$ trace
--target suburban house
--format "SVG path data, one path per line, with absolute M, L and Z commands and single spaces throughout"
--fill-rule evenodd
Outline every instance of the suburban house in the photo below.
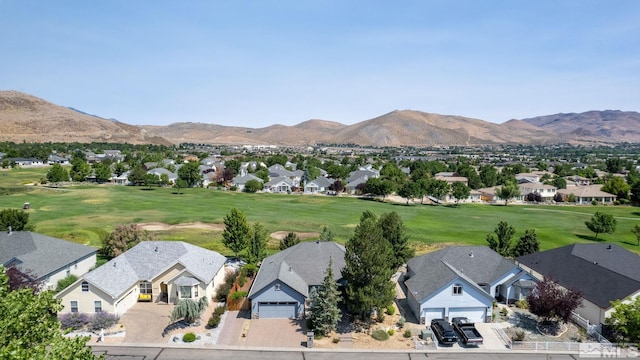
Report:
M 591 185 L 589 186 L 585 186 L 567 187 L 567 189 L 559 189 L 557 192 L 561 194 L 566 201 L 568 201 L 570 195 L 573 194 L 575 198 L 575 204 L 591 204 L 594 200 L 598 203 L 604 204 L 608 204 L 612 203 L 616 200 L 617 196 L 603 191 L 601 189 L 602 185 Z
M 345 247 L 334 242 L 303 242 L 264 259 L 250 290 L 249 297 L 251 301 L 251 318 L 299 318 L 304 314 L 306 302 L 309 298 L 311 289 L 322 284 L 324 279 L 324 275 L 331 259 L 334 278 L 337 282 L 342 278 L 341 271 L 345 264 Z
M 84 245 L 78 244 L 32 232 L 24 231 L 0 232 L 0 263 L 6 267 L 14 266 L 21 272 L 35 277 L 35 281 L 41 281 L 44 289 L 55 289 L 59 280 L 63 279 L 69 275 L 82 276 L 95 266 L 97 249 Z
M 218 253 L 179 241 L 143 241 L 126 252 L 83 276 L 73 284 L 56 295 L 64 307 L 63 312 L 91 313 L 104 311 L 120 315 L 124 313 L 138 301 L 148 301 L 162 303 L 175 303 L 183 299 L 197 300 L 203 297 L 212 297 L 215 293 L 215 287 L 224 281 L 226 258 Z
M 326 192 L 333 183 L 332 181 L 325 177 L 321 176 L 308 182 L 304 185 L 304 193 L 322 193 Z
M 519 189 L 521 194 L 526 197 L 529 194 L 539 194 L 543 202 L 549 202 L 553 201 L 557 191 L 556 187 L 551 185 L 547 185 L 539 182 L 531 182 L 525 181 L 518 184 Z
M 481 197 L 482 201 L 490 203 L 495 203 L 504 202 L 504 199 L 502 199 L 497 195 L 497 191 L 503 186 L 493 186 L 495 187 L 483 188 L 476 190 L 481 193 Z M 524 195 L 527 195 L 521 193 L 520 195 L 510 200 L 512 202 L 522 202 L 524 199 Z
M 272 179 L 268 182 L 264 184 L 263 191 L 267 192 L 276 193 L 288 193 L 292 191 L 294 184 L 292 180 L 288 178 L 284 177 L 277 177 Z
M 493 301 L 498 300 L 511 302 L 525 298 L 535 286 L 535 278 L 512 262 L 485 246 L 453 246 L 408 260 L 405 284 L 407 293 L 407 301 L 412 311 L 421 324 L 427 323 L 436 318 L 451 319 L 455 317 L 466 317 L 475 322 L 491 322 Z
M 243 191 L 247 182 L 253 180 L 261 182 L 259 183 L 263 183 L 262 179 L 250 173 L 241 176 L 237 176 L 232 179 L 232 185 L 237 187 L 238 191 Z
M 164 174 L 166 174 L 170 184 L 174 184 L 177 181 L 178 177 L 177 173 L 174 173 L 164 168 L 153 168 L 149 170 L 148 169 L 147 174 L 156 175 L 159 181 L 161 177 Z
M 516 262 L 524 269 L 537 278 L 550 277 L 563 287 L 576 289 L 582 292 L 583 299 L 582 306 L 576 309 L 576 313 L 594 324 L 601 324 L 613 311 L 610 301 L 628 298 L 634 298 L 640 294 L 640 256 L 615 244 L 597 243 L 590 244 L 576 244 L 531 254 L 516 258 Z

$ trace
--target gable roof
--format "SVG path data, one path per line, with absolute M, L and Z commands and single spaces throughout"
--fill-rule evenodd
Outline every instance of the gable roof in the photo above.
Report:
M 279 185 L 283 183 L 290 187 L 293 187 L 294 185 L 292 181 L 288 178 L 284 177 L 277 177 L 272 179 L 264 185 L 267 187 L 269 187 Z
M 593 197 L 612 198 L 616 198 L 617 196 L 613 194 L 608 193 L 601 190 L 602 185 L 590 185 L 586 186 L 580 186 L 564 189 L 558 189 L 558 193 L 569 195 L 573 193 L 577 197 Z
M 330 180 L 325 177 L 321 176 L 309 182 L 305 185 L 305 187 L 310 185 L 313 184 L 314 184 L 319 187 L 324 188 L 328 188 L 332 183 Z
M 424 299 L 449 282 L 461 277 L 473 284 L 492 284 L 517 266 L 486 246 L 453 246 L 410 259 L 407 264 L 410 277 L 405 283 L 418 299 Z M 479 289 L 486 293 L 483 289 L 478 286 Z
M 232 183 L 236 185 L 243 185 L 247 183 L 249 181 L 254 180 L 258 181 L 262 183 L 263 181 L 262 179 L 252 174 L 248 173 L 245 175 L 241 176 L 237 176 L 232 179 Z
M 23 271 L 29 270 L 39 279 L 70 265 L 77 261 L 93 255 L 98 251 L 95 248 L 32 232 L 24 231 L 15 231 L 10 234 L 6 232 L 0 233 L 0 264 L 7 265 L 14 263 L 18 270 Z
M 640 289 L 640 257 L 634 253 L 614 244 L 597 243 L 599 244 L 576 244 L 527 255 L 516 258 L 517 262 L 545 276 L 549 276 L 565 288 L 574 288 L 581 291 L 584 298 L 604 309 L 609 308 L 612 300 L 623 299 Z
M 334 277 L 336 281 L 342 278 L 341 271 L 345 264 L 345 248 L 337 243 L 316 241 L 317 242 L 302 242 L 264 259 L 250 291 L 249 298 L 251 298 L 273 282 L 279 280 L 306 297 L 309 296 L 309 286 L 319 285 L 323 283 L 325 271 L 331 258 Z
M 179 241 L 143 241 L 124 253 L 87 274 L 83 277 L 86 281 L 102 290 L 114 298 L 120 295 L 139 281 L 151 281 L 169 268 L 179 263 L 184 266 L 185 270 L 204 283 L 209 283 L 223 266 L 226 258 L 219 253 Z

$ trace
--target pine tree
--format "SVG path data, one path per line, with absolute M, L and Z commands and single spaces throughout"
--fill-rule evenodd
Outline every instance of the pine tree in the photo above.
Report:
M 236 208 L 232 208 L 229 214 L 226 215 L 224 219 L 225 229 L 223 232 L 223 239 L 222 241 L 225 246 L 234 252 L 236 257 L 238 257 L 238 253 L 247 247 L 251 230 L 248 224 L 245 214 Z
M 364 212 L 360 223 L 356 228 L 354 234 L 346 243 L 345 266 L 342 271 L 342 275 L 347 284 L 345 290 L 347 303 L 352 313 L 367 317 L 376 309 L 382 309 L 391 304 L 394 298 L 395 287 L 390 279 L 393 272 L 388 265 L 392 251 L 389 242 L 383 237 L 381 228 L 377 224 L 375 217 L 371 212 Z
M 514 247 L 512 251 L 513 256 L 516 257 L 531 254 L 539 251 L 539 243 L 534 229 L 526 229 L 524 235 L 519 238 Z
M 381 228 L 383 236 L 391 245 L 392 253 L 390 264 L 390 268 L 394 270 L 405 263 L 409 259 L 413 257 L 415 253 L 414 249 L 409 247 L 409 238 L 406 232 L 406 228 L 399 215 L 395 212 L 386 213 L 381 215 L 378 221 L 378 226 Z
M 299 243 L 300 241 L 299 237 L 293 232 L 289 232 L 285 237 L 285 238 L 281 240 L 279 244 L 279 248 L 280 250 L 284 250 L 295 245 Z
M 266 246 L 269 235 L 264 227 L 260 222 L 255 223 L 251 232 L 249 241 L 247 261 L 250 263 L 257 263 L 263 260 L 267 256 L 266 250 Z
M 310 313 L 310 317 L 314 328 L 324 336 L 328 336 L 331 331 L 335 331 L 339 322 L 341 317 L 341 313 L 338 305 L 341 299 L 336 280 L 334 278 L 332 266 L 332 260 L 331 257 L 328 266 L 326 270 L 322 286 L 312 289 L 310 296 L 311 304 Z
M 326 226 L 324 226 L 321 235 L 320 233 L 319 241 L 332 241 L 334 240 L 334 236 L 332 231 Z

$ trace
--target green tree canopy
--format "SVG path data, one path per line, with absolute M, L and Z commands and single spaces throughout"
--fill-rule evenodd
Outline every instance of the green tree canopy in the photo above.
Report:
M 611 302 L 611 304 L 614 309 L 610 316 L 605 319 L 605 323 L 613 327 L 615 332 L 619 334 L 627 341 L 636 343 L 640 342 L 640 297 L 636 297 L 635 299 L 616 300 Z
M 539 251 L 539 243 L 537 238 L 537 234 L 535 233 L 535 229 L 526 229 L 524 235 L 519 238 L 514 247 L 511 254 L 515 257 L 531 254 Z
M 199 185 L 202 180 L 202 176 L 199 169 L 200 163 L 195 161 L 193 162 L 189 162 L 183 165 L 178 171 L 178 177 L 183 180 L 187 183 L 189 187 L 194 187 Z
M 319 237 L 319 241 L 334 241 L 334 235 L 332 231 L 326 226 L 323 226 L 322 232 L 321 233 Z
M 8 278 L 4 267 L 0 266 L 0 320 L 0 358 L 9 360 L 34 359 L 51 359 L 55 360 L 78 359 L 95 359 L 90 347 L 86 346 L 89 337 L 64 337 L 60 323 L 55 314 L 63 308 L 59 300 L 54 299 L 54 293 L 49 291 L 35 292 L 29 288 L 24 288 L 13 291 L 9 291 Z
M 80 182 L 85 181 L 87 177 L 91 176 L 91 166 L 84 161 L 83 159 L 79 158 L 74 158 L 72 161 L 72 167 L 70 173 L 70 175 L 74 181 Z
M 260 222 L 256 222 L 251 230 L 247 250 L 247 261 L 250 263 L 257 263 L 263 260 L 267 255 L 267 251 L 266 247 L 269 235 L 264 227 Z
M 616 229 L 617 221 L 613 216 L 614 215 L 603 213 L 598 211 L 594 213 L 591 219 L 585 222 L 585 224 L 589 230 L 595 233 L 595 237 L 594 240 L 597 240 L 599 233 L 606 233 L 610 234 L 614 233 Z
M 244 213 L 236 208 L 232 208 L 229 214 L 227 214 L 224 218 L 225 229 L 222 234 L 223 238 L 222 243 L 228 248 L 233 251 L 236 257 L 238 257 L 238 253 L 247 247 L 249 240 L 251 231 Z
M 22 210 L 7 208 L 9 209 L 0 210 L 0 230 L 7 231 L 10 226 L 12 231 L 28 231 L 32 230 L 32 227 L 28 225 L 29 217 L 29 213 Z
M 502 220 L 494 230 L 495 236 L 492 234 L 487 234 L 486 241 L 488 242 L 488 246 L 502 256 L 507 257 L 511 255 L 511 239 L 515 233 L 515 229 L 506 222 Z
M 280 250 L 284 250 L 297 244 L 301 242 L 298 236 L 293 232 L 289 232 L 281 241 L 280 239 L 279 248 Z
M 250 193 L 254 193 L 258 191 L 263 189 L 263 183 L 257 180 L 250 180 L 245 183 L 244 191 Z
M 513 199 L 520 195 L 520 191 L 518 187 L 515 183 L 508 183 L 504 185 L 497 189 L 496 193 L 500 199 L 504 200 L 505 202 L 505 206 L 507 206 L 509 200 Z
M 405 226 L 399 215 L 395 212 L 385 213 L 381 215 L 378 221 L 378 226 L 381 228 L 383 237 L 390 243 L 392 252 L 389 265 L 391 269 L 395 271 L 400 266 L 406 263 L 406 261 L 414 256 L 415 250 L 409 246 L 409 237 Z
M 602 185 L 601 190 L 608 193 L 616 195 L 618 200 L 629 200 L 629 194 L 631 187 L 622 177 L 618 176 L 612 176 Z
M 314 329 L 327 337 L 331 331 L 335 331 L 341 318 L 341 313 L 339 306 L 341 299 L 340 293 L 338 289 L 337 282 L 335 281 L 332 266 L 332 259 L 330 258 L 324 277 L 322 286 L 313 288 L 310 297 L 311 302 L 310 313 L 310 318 Z
M 153 240 L 153 235 L 136 224 L 118 224 L 115 228 L 103 241 L 103 246 L 101 250 L 102 254 L 110 258 L 118 256 L 130 249 L 142 241 Z
M 454 182 L 451 186 L 452 196 L 456 199 L 456 203 L 457 205 L 460 200 L 466 199 L 470 196 L 471 192 L 471 189 L 466 185 L 462 182 Z
M 66 182 L 70 179 L 68 171 L 61 165 L 59 164 L 53 164 L 49 169 L 46 175 L 46 177 L 48 181 L 53 183 L 60 182 Z

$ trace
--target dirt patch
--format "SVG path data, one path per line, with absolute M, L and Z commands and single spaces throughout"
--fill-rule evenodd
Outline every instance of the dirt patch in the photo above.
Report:
M 208 223 L 196 222 L 177 224 L 172 225 L 164 223 L 156 222 L 150 223 L 142 223 L 137 225 L 145 230 L 150 231 L 164 231 L 178 229 L 192 228 L 205 229 L 219 231 L 224 231 L 226 225 L 222 224 Z
M 513 318 L 514 326 L 506 329 L 507 335 L 513 338 L 519 330 L 524 332 L 524 341 L 539 341 L 562 342 L 580 342 L 590 340 L 585 332 L 578 326 L 571 322 L 564 324 L 560 324 L 554 335 L 544 334 L 550 330 L 545 328 L 546 331 L 540 331 L 540 323 L 538 317 L 523 309 L 513 309 Z
M 305 240 L 311 238 L 319 237 L 321 233 L 315 232 L 294 232 L 301 240 Z M 271 232 L 270 237 L 276 239 L 281 240 L 285 238 L 289 232 L 287 231 L 278 231 L 273 233 L 272 234 Z

